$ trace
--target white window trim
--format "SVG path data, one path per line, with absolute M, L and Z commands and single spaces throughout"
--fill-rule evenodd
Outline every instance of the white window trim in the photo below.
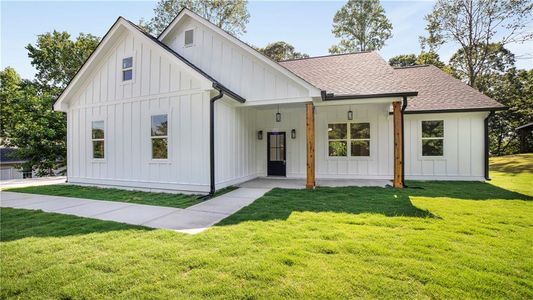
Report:
M 136 75 L 136 53 L 135 50 L 132 54 L 124 55 L 120 60 L 120 66 L 119 79 L 120 85 L 126 85 L 135 83 Z M 129 58 L 130 56 L 132 59 L 132 67 L 130 68 L 125 68 L 127 69 L 122 68 L 123 64 L 123 59 Z M 123 71 L 127 71 L 125 70 L 131 70 L 132 72 L 132 79 L 130 80 L 124 81 L 123 78 Z
M 419 153 L 418 158 L 419 156 L 419 160 L 446 160 L 445 137 L 446 126 L 445 122 L 446 123 L 444 119 L 432 118 L 434 119 L 423 119 L 419 120 L 418 125 L 419 132 L 418 136 L 419 138 L 418 145 Z M 424 156 L 423 153 L 423 141 L 426 140 L 430 140 L 432 139 L 438 139 L 443 140 L 443 155 L 441 156 Z M 423 137 L 423 128 L 422 123 L 426 121 L 442 121 L 443 123 L 443 137 Z
M 172 146 L 171 137 L 172 111 L 170 108 L 169 110 L 157 111 L 151 111 L 148 117 L 149 122 L 148 125 L 148 134 L 149 140 L 148 138 L 149 143 L 148 145 L 149 149 L 148 154 L 149 152 L 149 164 L 168 164 L 172 163 Z M 167 115 L 167 136 L 152 136 L 151 131 L 151 122 L 152 116 L 156 116 L 159 115 Z M 153 158 L 152 149 L 152 140 L 155 138 L 167 138 L 167 158 L 157 159 L 159 158 Z
M 107 127 L 107 121 L 103 118 L 96 118 L 89 120 L 89 133 L 90 145 L 90 149 L 89 154 L 90 152 L 89 160 L 94 163 L 104 163 L 107 161 L 108 153 L 108 149 L 106 139 L 108 134 Z M 98 122 L 100 121 L 104 122 L 104 138 L 102 139 L 93 139 L 92 134 L 92 126 L 93 122 Z M 104 158 L 94 158 L 94 153 L 93 142 L 96 141 L 103 141 L 104 143 Z
M 186 48 L 187 48 L 195 46 L 196 42 L 196 28 L 186 28 L 183 32 L 183 42 L 184 40 L 183 47 Z M 185 44 L 185 32 L 192 30 L 193 34 L 193 42 L 190 44 Z
M 342 121 L 330 121 L 326 122 L 326 131 L 325 136 L 326 144 L 325 146 L 326 160 L 339 161 L 337 160 L 354 161 L 368 161 L 374 159 L 374 154 L 372 143 L 372 135 L 373 137 L 372 128 L 373 128 L 372 124 L 369 120 L 363 119 L 358 120 Z M 351 136 L 350 124 L 357 124 L 360 123 L 368 123 L 370 127 L 370 139 L 352 139 Z M 369 140 L 369 156 L 351 156 L 351 141 L 355 141 L 358 140 Z M 347 124 L 347 135 L 346 139 L 329 139 L 329 135 L 327 129 L 329 128 L 329 124 Z M 329 156 L 329 141 L 347 141 L 347 156 Z

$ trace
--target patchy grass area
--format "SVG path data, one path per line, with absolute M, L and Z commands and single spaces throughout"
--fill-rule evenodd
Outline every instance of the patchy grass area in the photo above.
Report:
M 276 189 L 213 228 L 195 236 L 67 216 L 12 209 L 1 209 L 2 240 L 0 244 L 1 272 L 0 298 L 339 298 L 431 298 L 448 299 L 482 298 L 533 299 L 533 186 L 509 191 L 505 177 L 495 178 L 491 184 L 460 182 L 409 182 L 410 188 L 402 191 L 384 188 L 321 188 L 313 191 Z M 514 175 L 515 180 L 521 180 L 524 173 Z
M 490 159 L 491 165 L 491 169 L 490 176 L 495 184 L 501 187 L 514 191 L 526 194 L 533 196 L 533 153 L 523 154 L 500 157 L 495 157 Z
M 181 208 L 185 208 L 200 203 L 206 199 L 200 199 L 198 195 L 173 194 L 167 193 L 155 193 L 136 191 L 131 191 L 109 188 L 103 188 L 84 186 L 68 185 L 62 184 L 56 185 L 36 186 L 8 189 L 5 191 L 14 192 L 49 195 L 81 198 L 99 200 L 103 200 L 141 204 Z M 215 196 L 223 194 L 236 189 L 236 187 L 229 187 L 216 192 Z

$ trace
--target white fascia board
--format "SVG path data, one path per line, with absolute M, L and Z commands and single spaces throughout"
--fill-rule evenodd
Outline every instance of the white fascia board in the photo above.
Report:
M 220 34 L 225 38 L 229 40 L 243 49 L 256 58 L 303 86 L 308 89 L 310 97 L 321 97 L 321 90 L 311 84 L 287 69 L 279 64 L 268 58 L 250 46 L 203 18 L 185 8 L 160 35 L 158 38 L 162 43 L 164 39 L 168 34 L 185 15 L 186 15 L 201 23 L 203 25 Z

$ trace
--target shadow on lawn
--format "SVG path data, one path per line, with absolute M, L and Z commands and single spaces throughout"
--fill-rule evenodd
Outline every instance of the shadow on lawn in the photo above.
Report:
M 60 237 L 85 234 L 125 230 L 153 230 L 149 228 L 108 221 L 104 221 L 67 215 L 51 213 L 46 213 L 41 211 L 7 208 L 0 208 L 0 222 L 1 226 L 0 235 L 0 242 L 6 242 L 31 237 Z
M 427 218 L 439 218 L 430 212 L 416 207 L 412 203 L 409 197 L 442 197 L 469 200 L 511 199 L 527 200 L 531 201 L 533 198 L 522 194 L 506 190 L 490 184 L 479 182 L 413 182 L 406 183 L 410 187 L 402 190 L 390 188 L 368 187 L 340 187 L 335 188 L 321 187 L 314 190 L 298 190 L 274 189 L 258 200 L 217 224 L 218 226 L 231 225 L 247 221 L 286 220 L 294 211 L 305 212 L 333 212 L 359 214 L 364 213 L 371 213 L 380 214 L 390 217 L 401 216 Z

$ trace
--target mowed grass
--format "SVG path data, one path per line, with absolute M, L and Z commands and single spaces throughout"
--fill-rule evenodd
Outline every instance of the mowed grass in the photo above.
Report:
M 48 195 L 70 197 L 121 202 L 181 208 L 185 208 L 199 203 L 205 200 L 198 195 L 172 194 L 168 193 L 154 193 L 138 191 L 130 191 L 111 188 L 102 188 L 86 186 L 81 186 L 65 184 L 53 185 L 35 186 L 7 189 L 4 191 Z M 217 192 L 216 196 L 230 191 L 235 189 L 235 187 L 229 187 Z
M 409 182 L 410 189 L 398 190 L 387 188 L 321 188 L 313 191 L 276 189 L 213 228 L 197 235 L 187 235 L 164 230 L 151 230 L 108 222 L 31 211 L 1 209 L 2 240 L 0 244 L 1 272 L 0 298 L 56 298 L 71 299 L 94 298 L 188 298 L 245 298 L 249 299 L 312 298 L 372 298 L 401 299 L 424 298 L 453 299 L 479 298 L 490 299 L 533 299 L 533 187 L 516 187 L 506 182 L 507 178 L 495 176 L 491 184 L 462 182 Z M 512 176 L 518 183 L 526 173 L 519 172 Z
M 490 158 L 491 168 L 490 176 L 494 183 L 501 187 L 514 191 L 526 194 L 532 195 L 533 187 L 533 153 L 526 154 L 522 154 Z

